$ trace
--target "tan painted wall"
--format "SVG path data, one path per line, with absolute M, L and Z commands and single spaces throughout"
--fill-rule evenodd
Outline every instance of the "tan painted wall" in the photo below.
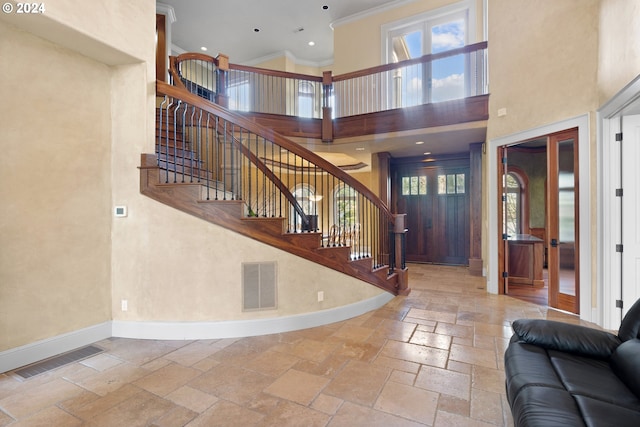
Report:
M 301 64 L 296 63 L 292 58 L 283 55 L 255 65 L 255 67 L 287 72 L 317 76 L 321 76 L 322 72 L 319 67 Z
M 111 118 L 108 106 L 110 89 L 110 69 L 104 65 L 0 22 L 0 86 L 4 101 L 0 105 L 0 127 L 2 131 L 2 154 L 0 162 L 0 299 L 2 306 L 0 318 L 0 351 L 110 320 L 111 218 Z
M 0 351 L 31 343 L 111 320 L 112 273 L 118 270 L 120 253 L 111 251 L 118 248 L 112 216 L 113 202 L 127 192 L 139 197 L 137 170 L 139 153 L 153 146 L 153 113 L 155 70 L 154 57 L 154 29 L 155 2 L 149 0 L 134 2 L 118 0 L 107 3 L 62 1 L 47 4 L 43 15 L 1 14 L 0 21 L 1 92 L 5 101 L 0 108 L 3 133 L 3 154 L 0 181 L 12 184 L 0 188 L 3 210 L 0 221 L 2 248 L 0 259 L 0 298 L 3 308 L 0 317 Z
M 632 80 L 640 74 L 640 3 L 636 0 L 602 0 L 600 14 L 600 31 L 598 79 L 599 87 L 599 103 L 603 104 Z
M 488 140 L 576 116 L 596 109 L 598 105 L 597 86 L 598 52 L 598 22 L 599 0 L 567 0 L 545 3 L 543 8 L 539 2 L 523 0 L 489 0 L 489 107 Z M 507 108 L 507 116 L 498 118 L 496 111 L 501 108 Z

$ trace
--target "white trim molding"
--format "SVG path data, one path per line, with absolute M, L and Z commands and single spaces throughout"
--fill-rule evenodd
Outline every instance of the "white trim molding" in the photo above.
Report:
M 591 159 L 589 113 L 510 135 L 489 140 L 489 150 L 487 155 L 488 193 L 488 263 L 489 273 L 487 281 L 487 289 L 489 293 L 498 294 L 498 216 L 497 209 L 498 203 L 497 154 L 498 147 L 515 144 L 542 136 L 572 128 L 578 128 L 579 182 L 579 209 L 580 227 L 579 234 L 581 261 L 579 266 L 580 288 L 580 316 L 582 320 L 594 322 L 592 300 L 592 265 L 591 261 L 592 247 L 596 242 L 592 242 L 591 227 L 591 202 L 592 196 L 590 172 Z
M 207 322 L 137 321 L 113 321 L 113 337 L 166 340 L 187 340 L 210 339 L 233 338 L 273 334 L 315 327 L 349 319 L 381 307 L 395 297 L 391 294 L 386 292 L 375 297 L 348 305 L 310 313 L 272 318 Z
M 392 294 L 385 292 L 377 296 L 348 305 L 315 312 L 274 318 L 207 322 L 137 321 L 110 321 L 15 348 L 0 352 L 0 373 L 6 372 L 112 337 L 139 339 L 170 340 L 186 340 L 236 338 L 272 334 L 316 327 L 349 319 L 379 308 L 395 298 Z
M 111 337 L 112 335 L 112 326 L 110 321 L 39 341 L 19 347 L 0 352 L 0 373 L 5 372 L 43 360 Z

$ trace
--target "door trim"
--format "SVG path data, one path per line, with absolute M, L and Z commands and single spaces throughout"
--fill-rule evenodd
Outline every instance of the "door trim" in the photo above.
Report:
M 592 283 L 591 258 L 592 254 L 591 223 L 591 181 L 589 175 L 591 165 L 590 158 L 590 143 L 591 139 L 589 123 L 589 114 L 585 114 L 576 117 L 509 135 L 489 140 L 489 154 L 487 158 L 488 190 L 488 264 L 489 268 L 487 284 L 487 291 L 498 295 L 498 212 L 497 149 L 501 146 L 514 144 L 523 141 L 573 128 L 578 128 L 579 176 L 580 185 L 579 192 L 579 214 L 580 220 L 583 225 L 580 229 L 580 253 L 583 257 L 579 267 L 580 285 L 580 318 L 586 321 L 592 321 L 593 317 L 592 302 Z
M 615 133 L 621 132 L 619 119 L 631 105 L 640 103 L 640 76 L 638 76 L 616 94 L 597 111 L 597 157 L 598 205 L 597 233 L 599 244 L 597 248 L 597 269 L 598 273 L 596 294 L 598 299 L 597 310 L 598 324 L 608 329 L 614 329 L 619 326 L 622 315 L 621 310 L 615 308 L 615 301 L 621 298 L 619 285 L 622 273 L 619 269 L 619 253 L 604 251 L 604 247 L 613 247 L 618 239 L 621 224 L 619 212 L 615 208 L 614 197 L 604 193 L 604 189 L 614 188 L 617 183 L 619 172 L 619 158 L 608 149 L 615 141 Z

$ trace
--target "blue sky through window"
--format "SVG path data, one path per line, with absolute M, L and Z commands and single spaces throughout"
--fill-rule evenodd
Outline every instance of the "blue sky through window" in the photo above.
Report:
M 438 24 L 427 23 L 422 29 L 414 29 L 399 36 L 403 38 L 405 47 L 410 58 L 417 58 L 425 54 L 431 53 L 435 54 L 462 47 L 466 45 L 466 18 L 453 18 Z M 435 102 L 465 97 L 465 70 L 466 64 L 465 55 L 458 55 L 433 61 L 429 69 L 430 77 L 430 101 Z M 416 73 L 406 71 L 402 99 L 405 106 L 420 102 L 420 94 L 427 85 L 423 85 L 423 77 L 418 69 Z M 430 31 L 429 37 L 425 37 L 424 30 Z M 424 44 L 430 41 L 430 45 Z

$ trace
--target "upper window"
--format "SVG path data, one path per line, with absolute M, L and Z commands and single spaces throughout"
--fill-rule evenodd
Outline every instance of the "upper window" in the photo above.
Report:
M 229 100 L 229 109 L 237 111 L 250 111 L 250 85 L 248 80 L 241 80 L 241 81 L 230 84 L 227 89 L 227 93 Z
M 427 195 L 427 176 L 421 175 L 419 176 L 406 176 L 402 177 L 402 195 L 408 196 L 409 195 Z
M 300 117 L 314 117 L 314 102 L 315 100 L 314 87 L 312 83 L 307 81 L 298 81 L 298 111 L 297 115 Z
M 465 176 L 464 172 L 459 174 L 441 174 L 437 176 L 438 182 L 438 195 L 453 194 L 465 194 Z
M 418 58 L 424 55 L 439 53 L 466 46 L 473 39 L 471 27 L 475 14 L 472 1 L 465 1 L 401 21 L 383 25 L 385 60 L 389 63 Z M 468 62 L 464 53 L 435 60 L 424 65 L 418 64 L 398 70 L 394 78 L 395 99 L 398 107 L 404 107 L 431 102 L 437 102 L 465 97 Z
M 358 213 L 357 193 L 353 188 L 344 184 L 339 184 L 336 188 L 334 194 L 334 222 L 339 226 L 346 227 L 354 225 L 357 221 Z
M 505 192 L 504 205 L 505 225 L 506 233 L 510 235 L 519 234 L 522 232 L 522 187 L 516 174 L 508 173 L 505 177 Z

